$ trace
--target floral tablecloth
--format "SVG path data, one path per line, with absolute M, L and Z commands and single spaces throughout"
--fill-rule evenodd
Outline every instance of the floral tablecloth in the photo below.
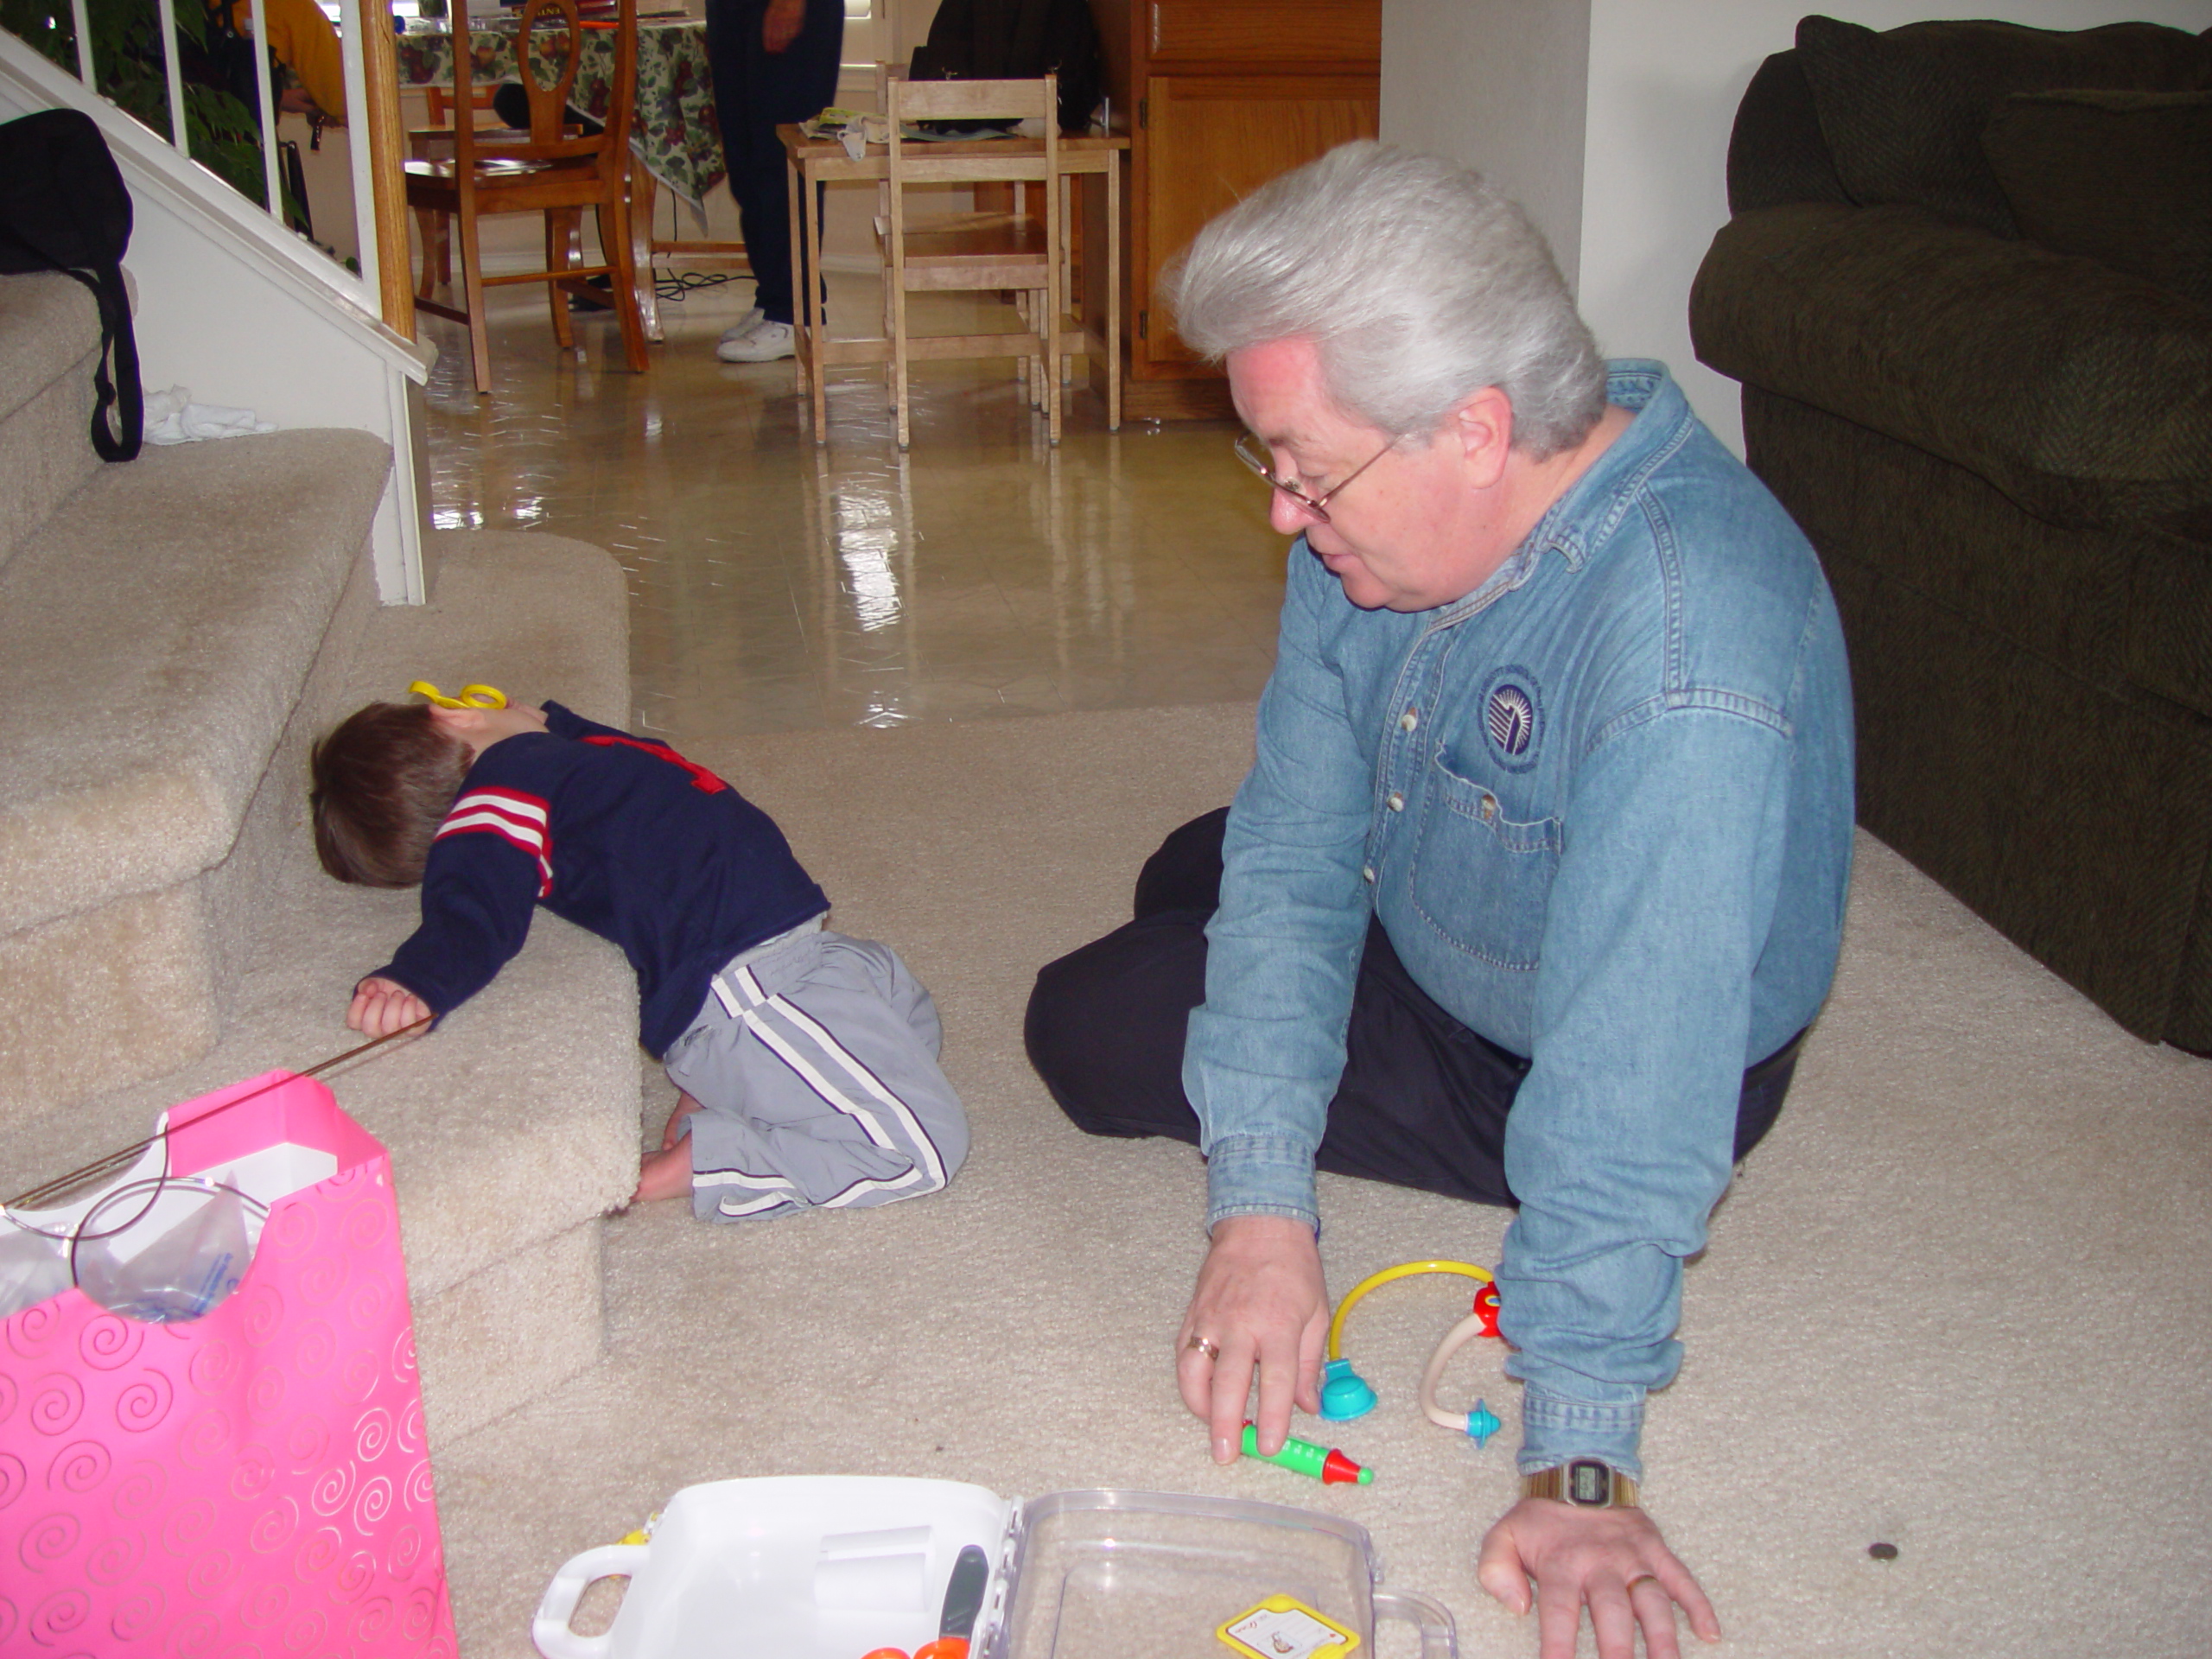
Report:
M 715 109 L 702 23 L 640 23 L 638 52 L 639 87 L 632 147 L 658 181 L 701 212 L 704 196 L 727 176 Z M 409 31 L 397 40 L 399 79 L 404 86 L 452 85 L 452 36 L 443 29 Z M 613 30 L 588 29 L 572 103 L 598 118 L 607 110 L 614 42 Z M 470 30 L 472 80 L 487 84 L 518 80 L 515 29 L 478 28 Z M 567 47 L 564 30 L 541 28 L 532 41 L 543 82 L 551 81 Z

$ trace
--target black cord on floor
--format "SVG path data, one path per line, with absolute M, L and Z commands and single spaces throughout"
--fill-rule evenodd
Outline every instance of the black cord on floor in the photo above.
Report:
M 663 302 L 672 303 L 683 302 L 691 291 L 718 287 L 729 282 L 741 273 L 692 271 L 678 271 L 657 266 L 654 278 L 656 296 Z
M 664 303 L 681 303 L 691 291 L 717 288 L 741 276 L 749 280 L 749 273 L 725 271 L 678 271 L 668 267 L 655 267 L 654 282 L 657 298 Z M 680 213 L 683 201 L 673 190 L 665 192 L 669 212 L 669 232 L 671 241 L 681 239 Z

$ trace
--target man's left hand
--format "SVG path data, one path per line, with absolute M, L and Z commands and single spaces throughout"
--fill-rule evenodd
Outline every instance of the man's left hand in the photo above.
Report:
M 1634 1659 L 1637 1630 L 1642 1628 L 1647 1659 L 1680 1659 L 1675 1610 L 1679 1603 L 1696 1636 L 1710 1643 L 1721 1637 L 1717 1616 L 1694 1577 L 1666 1546 L 1655 1522 L 1639 1508 L 1581 1510 L 1551 1498 L 1523 1498 L 1491 1529 L 1481 1547 L 1477 1577 L 1484 1590 L 1519 1614 L 1530 1611 L 1532 1579 L 1539 1621 L 1540 1659 L 1573 1659 L 1583 1606 L 1588 1605 L 1599 1659 Z
M 804 22 L 805 0 L 772 0 L 763 19 L 763 47 L 768 54 L 779 54 L 785 50 L 799 34 Z

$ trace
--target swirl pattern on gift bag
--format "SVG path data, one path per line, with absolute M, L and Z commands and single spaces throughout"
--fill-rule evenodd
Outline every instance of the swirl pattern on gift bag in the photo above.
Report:
M 69 1290 L 0 1321 L 0 1650 L 190 1659 L 257 1652 L 269 1658 L 340 1648 L 361 1659 L 455 1659 L 394 1197 L 385 1157 L 378 1149 L 341 1160 L 339 1174 L 274 1205 L 240 1289 L 199 1322 L 142 1325 Z M 268 1112 L 268 1145 L 307 1139 L 285 1128 L 318 1112 L 344 1126 L 329 1144 L 373 1147 L 318 1085 L 290 1078 L 259 1099 L 236 1089 L 238 1118 Z M 192 1112 L 195 1102 L 172 1112 L 172 1129 Z

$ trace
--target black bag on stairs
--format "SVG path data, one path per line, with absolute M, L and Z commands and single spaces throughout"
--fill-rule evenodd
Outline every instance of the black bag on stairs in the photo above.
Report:
M 89 286 L 98 301 L 102 326 L 102 353 L 93 375 L 98 399 L 91 426 L 91 442 L 104 461 L 125 461 L 138 454 L 143 437 L 143 391 L 130 305 L 121 265 L 132 226 L 132 204 L 122 175 L 96 123 L 80 110 L 45 110 L 0 125 L 0 273 L 63 270 Z M 109 409 L 116 409 L 115 430 L 110 429 Z

